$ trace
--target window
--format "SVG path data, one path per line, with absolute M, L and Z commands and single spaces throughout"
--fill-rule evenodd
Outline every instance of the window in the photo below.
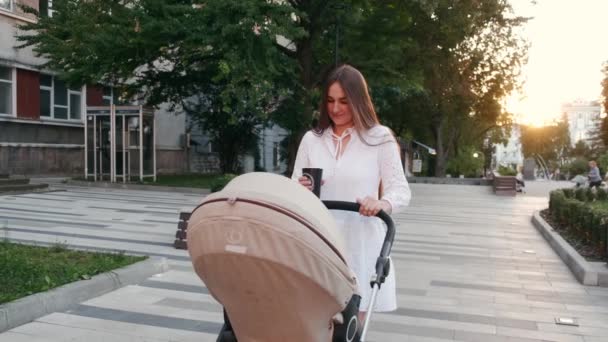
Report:
M 82 98 L 80 90 L 68 88 L 65 82 L 53 76 L 41 74 L 40 77 L 40 115 L 43 117 L 64 120 L 80 120 L 82 116 L 81 109 Z
M 108 106 L 113 104 L 113 98 L 112 93 L 113 95 L 113 88 L 111 87 L 106 87 L 103 87 L 103 94 L 102 98 L 103 104 L 104 106 Z
M 0 66 L 0 114 L 5 114 L 12 115 L 13 99 L 13 81 L 12 83 L 13 76 L 13 72 L 12 68 Z
M 273 165 L 275 169 L 278 169 L 279 167 L 279 144 L 278 142 L 274 142 L 273 147 Z
M 13 5 L 14 0 L 0 0 L 0 9 L 9 10 L 7 11 L 12 11 L 14 3 Z
M 39 4 L 38 9 L 40 18 L 41 17 L 49 17 L 49 0 L 39 0 Z

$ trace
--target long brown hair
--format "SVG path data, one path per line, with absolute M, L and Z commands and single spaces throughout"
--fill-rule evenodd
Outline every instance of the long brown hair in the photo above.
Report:
M 348 104 L 352 112 L 354 125 L 357 132 L 362 132 L 380 124 L 368 91 L 367 83 L 361 72 L 352 66 L 345 64 L 334 68 L 329 74 L 324 85 L 319 110 L 320 114 L 318 122 L 316 126 L 313 130 L 316 134 L 321 134 L 333 125 L 327 109 L 328 105 L 328 94 L 330 86 L 336 82 L 340 84 L 348 99 Z

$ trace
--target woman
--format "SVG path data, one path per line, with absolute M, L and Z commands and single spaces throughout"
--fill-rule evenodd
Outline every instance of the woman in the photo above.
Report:
M 599 169 L 597 165 L 596 161 L 592 160 L 588 162 L 589 168 L 588 178 L 589 184 L 589 188 L 593 188 L 594 187 L 598 188 L 601 186 L 602 180 Z
M 308 178 L 302 176 L 302 168 L 311 167 L 323 169 L 323 179 L 321 191 L 321 199 L 326 200 L 355 201 L 360 204 L 359 214 L 339 211 L 332 212 L 346 243 L 346 254 L 347 262 L 358 278 L 359 288 L 362 298 L 360 309 L 367 309 L 371 294 L 369 280 L 374 272 L 376 260 L 379 254 L 385 234 L 385 229 L 381 221 L 373 217 L 381 210 L 389 213 L 394 213 L 408 205 L 410 198 L 410 191 L 404 173 L 399 154 L 399 147 L 390 130 L 379 123 L 363 75 L 352 66 L 344 65 L 332 70 L 326 82 L 320 106 L 320 115 L 317 127 L 305 134 L 299 146 L 292 178 L 311 190 L 311 184 Z M 395 267 L 390 267 L 391 272 L 379 291 L 374 311 L 381 312 L 392 311 L 397 308 L 395 281 Z M 365 312 L 359 314 L 360 321 L 364 320 Z

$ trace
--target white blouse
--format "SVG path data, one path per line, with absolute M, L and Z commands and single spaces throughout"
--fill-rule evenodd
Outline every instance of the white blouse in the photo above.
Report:
M 398 212 L 408 205 L 411 197 L 411 193 L 404 173 L 400 158 L 398 145 L 388 127 L 378 125 L 361 134 L 351 129 L 344 132 L 342 139 L 350 134 L 351 137 L 340 156 L 336 157 L 342 145 L 340 140 L 332 137 L 333 133 L 330 128 L 325 130 L 321 136 L 317 136 L 311 131 L 307 132 L 300 143 L 294 167 L 292 179 L 297 180 L 302 174 L 302 168 L 311 167 L 322 168 L 324 184 L 321 189 L 321 200 L 337 200 L 354 202 L 367 196 L 377 199 L 380 182 L 382 181 L 383 191 L 382 199 L 391 203 L 392 213 Z
M 302 174 L 302 169 L 307 167 L 322 168 L 324 183 L 321 188 L 321 199 L 354 202 L 367 196 L 377 199 L 380 183 L 383 189 L 381 199 L 390 202 L 392 214 L 404 209 L 410 201 L 411 193 L 402 166 L 396 141 L 387 127 L 378 125 L 367 131 L 360 134 L 352 129 L 346 130 L 341 137 L 335 136 L 331 129 L 327 129 L 319 136 L 310 131 L 306 133 L 300 144 L 292 177 L 296 182 Z M 369 282 L 375 270 L 375 266 L 386 232 L 385 226 L 376 217 L 363 217 L 357 213 L 332 211 L 334 217 L 345 244 L 347 262 L 358 278 L 358 288 L 362 298 L 360 310 L 366 311 L 370 302 L 371 290 Z M 397 308 L 396 291 L 395 268 L 391 266 L 389 275 L 379 291 L 374 311 L 392 311 Z M 349 135 L 351 140 L 343 146 L 342 139 Z

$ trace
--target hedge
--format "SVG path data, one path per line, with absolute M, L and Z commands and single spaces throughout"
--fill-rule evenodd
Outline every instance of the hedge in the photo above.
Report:
M 590 202 L 600 200 L 606 197 L 606 193 L 604 190 L 589 194 L 588 189 L 562 189 L 552 191 L 550 195 L 549 208 L 550 213 L 553 219 L 559 223 L 561 227 L 565 227 L 568 232 L 581 240 L 586 244 L 593 247 L 597 255 L 601 257 L 606 257 L 606 248 L 608 240 L 608 210 L 601 208 L 595 208 L 590 205 Z

